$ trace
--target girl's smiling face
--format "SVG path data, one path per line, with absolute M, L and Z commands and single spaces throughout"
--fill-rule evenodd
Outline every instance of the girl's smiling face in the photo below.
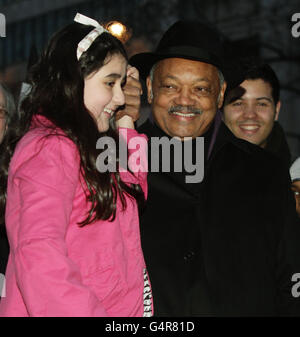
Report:
M 109 126 L 109 121 L 119 107 L 125 104 L 125 97 L 123 91 L 123 87 L 125 84 L 126 80 L 127 60 L 120 54 L 115 54 L 106 58 L 104 65 L 99 70 L 88 75 L 84 80 L 84 104 L 94 119 L 100 132 L 108 131 Z

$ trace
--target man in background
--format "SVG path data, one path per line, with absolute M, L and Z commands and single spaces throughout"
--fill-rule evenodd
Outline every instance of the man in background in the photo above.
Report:
M 278 118 L 281 106 L 280 97 L 280 86 L 278 78 L 273 70 L 268 64 L 259 62 L 254 60 L 249 60 L 243 63 L 244 75 L 244 81 L 237 87 L 228 92 L 225 98 L 223 110 L 223 118 L 226 125 L 236 137 L 243 139 L 259 146 L 281 158 L 286 164 L 288 168 L 291 163 L 291 154 L 282 128 L 278 122 Z

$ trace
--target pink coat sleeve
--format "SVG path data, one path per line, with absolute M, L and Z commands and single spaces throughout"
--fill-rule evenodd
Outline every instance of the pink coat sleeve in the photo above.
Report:
M 123 128 L 119 128 L 119 133 L 121 138 L 126 141 L 127 145 L 128 155 L 128 166 L 132 173 L 131 173 L 126 169 L 120 171 L 121 179 L 125 182 L 130 183 L 139 184 L 143 190 L 146 198 L 147 198 L 147 185 L 148 163 L 148 150 L 147 143 L 148 139 L 146 135 L 142 134 L 139 134 L 136 130 L 132 129 Z
M 79 159 L 77 149 L 71 141 L 63 137 L 52 136 L 45 139 L 39 149 L 36 142 L 25 147 L 16 159 L 12 169 L 8 190 L 8 199 L 11 203 L 18 199 L 20 204 L 17 210 L 18 216 L 13 218 L 12 214 L 7 214 L 7 229 L 13 233 L 12 247 L 11 247 L 18 286 L 30 316 L 107 316 L 106 312 L 97 298 L 90 289 L 83 284 L 79 269 L 75 263 L 69 258 L 65 239 L 72 209 L 72 204 L 79 177 Z

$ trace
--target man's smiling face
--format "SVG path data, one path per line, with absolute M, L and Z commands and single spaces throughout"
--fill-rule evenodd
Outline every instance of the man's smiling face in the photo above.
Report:
M 152 106 L 153 117 L 157 125 L 167 134 L 172 137 L 180 137 L 178 138 L 190 137 L 194 138 L 202 135 L 207 131 L 211 124 L 218 108 L 220 108 L 223 102 L 223 98 L 226 87 L 225 82 L 220 88 L 220 81 L 217 68 L 213 65 L 197 61 L 180 58 L 168 58 L 158 62 L 154 71 L 153 82 L 149 76 L 147 80 L 148 101 Z
M 265 147 L 267 139 L 273 127 L 275 119 L 277 120 L 280 108 L 280 101 L 276 105 L 272 96 L 272 89 L 270 84 L 261 79 L 257 79 L 253 80 L 246 80 L 239 86 L 244 90 L 244 94 L 238 98 L 225 103 L 224 110 L 224 121 L 228 127 L 234 134 L 237 137 L 245 140 L 262 147 Z

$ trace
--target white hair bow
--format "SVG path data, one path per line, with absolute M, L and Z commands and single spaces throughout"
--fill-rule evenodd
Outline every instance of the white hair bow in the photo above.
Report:
M 97 21 L 90 18 L 79 13 L 77 13 L 74 19 L 74 21 L 85 25 L 90 25 L 95 27 L 92 31 L 85 36 L 78 44 L 77 51 L 77 59 L 79 60 L 83 52 L 87 51 L 88 49 L 97 37 L 104 32 L 108 32 L 104 27 L 100 25 Z

